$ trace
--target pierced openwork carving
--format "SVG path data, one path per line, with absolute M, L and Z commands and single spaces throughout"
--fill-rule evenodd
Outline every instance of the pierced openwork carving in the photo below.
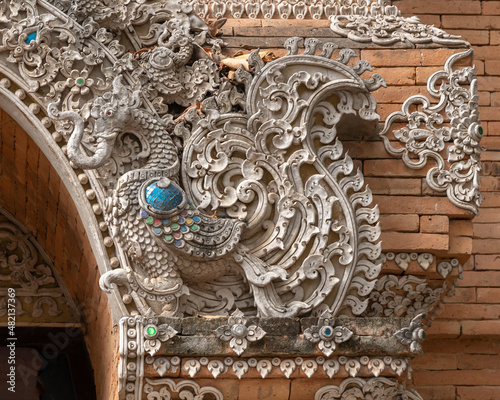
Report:
M 427 172 L 426 181 L 433 190 L 446 193 L 451 202 L 457 206 L 476 213 L 482 199 L 480 191 L 479 175 L 481 168 L 480 158 L 481 150 L 480 141 L 484 133 L 478 117 L 478 86 L 475 67 L 465 67 L 454 71 L 454 63 L 472 55 L 472 49 L 452 56 L 448 59 L 443 70 L 432 75 L 429 79 L 427 86 L 429 94 L 440 101 L 434 106 L 428 98 L 420 95 L 411 97 L 404 102 L 402 110 L 391 114 L 387 119 L 383 130 L 380 134 L 388 153 L 400 157 L 409 168 L 418 169 L 426 166 L 430 159 L 437 164 Z M 390 139 L 390 132 L 404 147 L 394 147 Z M 391 125 L 396 122 L 408 124 L 401 129 L 391 130 Z

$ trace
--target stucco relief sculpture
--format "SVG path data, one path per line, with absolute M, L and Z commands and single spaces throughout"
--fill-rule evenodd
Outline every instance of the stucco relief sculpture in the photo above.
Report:
M 295 316 L 320 307 L 337 313 L 347 307 L 353 314 L 360 314 L 367 307 L 363 297 L 369 294 L 380 266 L 372 262 L 379 256 L 377 210 L 366 207 L 372 202 L 370 190 L 362 191 L 363 176 L 354 170 L 351 159 L 344 154 L 335 132 L 347 114 L 364 121 L 378 120 L 375 101 L 369 93 L 385 83 L 376 73 L 368 82 L 358 77 L 371 67 L 363 60 L 352 67 L 346 65 L 355 53 L 341 49 L 339 61 L 330 60 L 336 45 L 326 43 L 320 56 L 313 55 L 319 43 L 316 39 L 306 40 L 304 54 L 297 54 L 299 37 L 286 42 L 287 56 L 266 65 L 255 52 L 248 58 L 254 73 L 238 70 L 233 81 L 218 76 L 213 62 L 208 58 L 193 60 L 195 29 L 173 18 L 157 34 L 158 47 L 142 52 L 129 68 L 135 77 L 148 77 L 141 89 L 130 89 L 119 75 L 113 80 L 113 88 L 89 104 L 86 116 L 74 111 L 59 111 L 57 102 L 48 106 L 51 117 L 58 121 L 70 121 L 74 127 L 68 139 L 67 154 L 74 165 L 84 169 L 100 169 L 114 156 L 116 139 L 124 133 L 135 135 L 143 149 L 136 158 L 145 160 L 139 168 L 133 168 L 118 177 L 103 208 L 110 232 L 132 262 L 131 268 L 110 271 L 102 277 L 101 284 L 107 291 L 112 283 L 124 286 L 143 313 L 151 307 L 160 315 L 183 315 L 190 287 L 238 274 L 254 295 L 242 305 L 255 308 L 259 316 Z M 161 103 L 186 106 L 205 97 L 200 106 L 189 108 L 176 119 L 170 113 L 162 116 L 145 108 L 143 94 L 145 90 Z M 225 303 L 221 311 L 228 312 L 237 302 L 237 294 L 220 286 L 215 295 Z M 85 128 L 94 144 L 83 149 Z M 192 312 L 208 312 L 191 301 Z
M 478 114 L 478 84 L 475 67 L 454 68 L 457 61 L 471 56 L 473 51 L 470 49 L 464 52 L 455 54 L 448 59 L 442 71 L 438 71 L 429 78 L 427 86 L 430 95 L 439 101 L 434 106 L 428 97 L 420 95 L 409 97 L 403 105 L 402 110 L 392 113 L 387 119 L 380 135 L 388 152 L 394 156 L 401 157 L 405 165 L 414 169 L 421 169 L 431 160 L 437 164 L 429 170 L 426 177 L 427 182 L 434 191 L 446 193 L 451 202 L 457 206 L 477 213 L 482 199 L 479 178 L 481 167 L 480 155 L 482 150 L 480 144 L 483 133 Z M 393 123 L 406 123 L 402 129 L 392 130 Z M 401 145 L 390 143 L 391 132 Z

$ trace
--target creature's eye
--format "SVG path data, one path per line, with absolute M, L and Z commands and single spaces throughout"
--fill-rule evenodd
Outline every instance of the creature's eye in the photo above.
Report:
M 111 110 L 107 110 L 106 115 L 110 117 L 111 116 L 113 115 L 113 111 Z

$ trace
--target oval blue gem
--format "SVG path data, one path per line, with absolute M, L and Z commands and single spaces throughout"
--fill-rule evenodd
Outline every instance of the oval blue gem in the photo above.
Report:
M 174 242 L 174 245 L 177 246 L 181 246 L 182 245 L 182 241 L 178 240 Z
M 325 335 L 329 336 L 330 334 L 331 336 L 332 332 L 331 327 L 330 329 L 329 327 L 324 330 Z
M 37 34 L 36 30 L 35 32 L 33 32 L 27 35 L 27 37 L 25 41 L 28 45 L 29 44 L 33 41 L 36 40 Z
M 180 223 L 184 223 L 185 221 L 186 220 L 182 217 L 179 217 L 178 223 L 179 222 Z
M 176 207 L 182 203 L 183 198 L 183 194 L 177 187 L 172 184 L 165 188 L 160 188 L 157 186 L 157 182 L 155 182 L 146 187 L 145 194 L 146 202 L 154 208 L 161 211 L 167 211 L 172 209 Z
M 182 231 L 180 232 L 187 232 L 188 230 L 189 229 L 185 226 L 181 226 L 180 230 Z
M 196 216 L 195 215 L 192 219 L 194 220 L 192 221 L 199 222 L 200 222 L 200 218 Z
M 154 230 L 155 234 L 160 235 L 162 232 L 162 230 L 158 228 L 155 228 Z

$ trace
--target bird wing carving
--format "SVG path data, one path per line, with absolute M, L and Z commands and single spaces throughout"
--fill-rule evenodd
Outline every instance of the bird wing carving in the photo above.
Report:
M 370 67 L 363 62 L 363 68 L 352 68 L 346 65 L 353 54 L 343 51 L 339 60 L 333 61 L 328 58 L 335 46 L 328 46 L 321 56 L 311 55 L 318 43 L 309 43 L 305 53 L 297 55 L 297 46 L 288 46 L 288 55 L 265 65 L 262 60 L 253 63 L 255 73 L 251 76 L 243 71 L 237 71 L 246 89 L 245 113 L 219 115 L 193 132 L 185 145 L 182 166 L 183 181 L 189 197 L 206 212 L 244 221 L 247 226 L 241 237 L 241 244 L 252 257 L 287 272 L 285 278 L 274 282 L 276 300 L 286 305 L 296 301 L 306 305 L 298 313 L 320 306 L 327 299 L 328 307 L 335 313 L 347 305 L 355 315 L 362 312 L 367 305 L 358 299 L 362 293 L 369 293 L 379 267 L 375 262 L 380 252 L 377 208 L 367 208 L 373 200 L 369 188 L 363 190 L 364 180 L 360 171 L 355 171 L 351 158 L 345 154 L 336 130 L 351 117 L 360 120 L 377 120 L 376 104 L 369 92 L 385 83 L 376 75 L 369 82 L 358 76 Z

